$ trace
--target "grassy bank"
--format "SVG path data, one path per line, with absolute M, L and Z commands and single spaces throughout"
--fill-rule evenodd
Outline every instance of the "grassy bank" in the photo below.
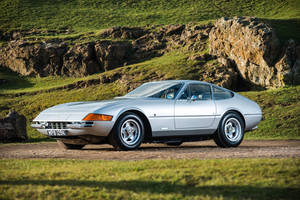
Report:
M 269 20 L 269 22 L 274 24 L 279 30 L 279 36 L 284 39 L 291 37 L 300 40 L 299 36 L 300 0 L 235 0 L 231 1 L 223 0 L 187 0 L 183 1 L 179 0 L 108 0 L 101 1 L 92 0 L 69 0 L 39 1 L 17 0 L 2 0 L 0 3 L 0 30 L 31 29 L 42 29 L 46 30 L 67 29 L 77 32 L 85 33 L 113 26 L 139 26 L 163 24 L 184 24 L 192 22 L 197 22 L 210 21 L 225 16 L 255 16 Z
M 153 161 L 154 160 L 122 162 L 124 161 L 96 161 L 62 160 L 0 160 L 0 199 L 14 199 L 18 198 L 27 199 L 137 199 L 296 199 L 300 194 L 300 178 L 299 159 L 235 159 L 227 160 L 183 160 Z
M 270 90 L 257 92 L 252 91 L 248 92 L 242 92 L 241 94 L 257 102 L 261 106 L 265 120 L 259 123 L 257 130 L 247 133 L 245 138 L 249 139 L 300 139 L 300 86 L 296 86 L 298 87 L 293 87 L 277 89 Z

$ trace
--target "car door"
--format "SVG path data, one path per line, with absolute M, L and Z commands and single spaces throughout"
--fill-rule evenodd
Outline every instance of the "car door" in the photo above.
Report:
M 211 86 L 209 84 L 199 83 L 190 83 L 185 89 L 179 98 L 175 101 L 175 110 L 174 114 L 175 120 L 175 129 L 198 129 L 209 128 L 213 123 L 215 119 L 215 105 L 212 98 Z
M 172 86 L 153 95 L 149 98 L 145 100 L 144 99 L 142 105 L 140 108 L 146 115 L 151 125 L 152 131 L 152 136 L 169 136 L 170 132 L 170 131 L 174 131 L 175 128 L 174 123 L 174 113 L 175 97 L 176 99 L 178 93 L 181 89 L 183 85 L 182 83 L 176 83 L 178 84 L 173 84 Z

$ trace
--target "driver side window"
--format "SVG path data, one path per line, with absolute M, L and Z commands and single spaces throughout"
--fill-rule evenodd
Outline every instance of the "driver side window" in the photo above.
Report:
M 211 90 L 209 85 L 203 84 L 190 84 L 190 88 L 191 98 L 197 100 L 210 100 L 211 98 Z
M 156 98 L 169 99 L 174 99 L 179 91 L 182 85 L 181 83 L 179 84 L 177 84 L 166 89 L 162 91 L 151 96 L 152 97 Z
M 193 84 L 189 84 L 184 91 L 179 99 L 183 100 L 186 99 L 201 100 L 210 100 L 211 98 L 211 89 L 209 85 L 203 84 L 191 83 Z

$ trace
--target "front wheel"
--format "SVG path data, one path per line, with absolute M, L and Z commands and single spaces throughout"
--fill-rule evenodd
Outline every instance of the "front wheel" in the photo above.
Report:
M 214 140 L 217 145 L 224 148 L 229 147 L 235 147 L 239 146 L 243 139 L 244 135 L 244 123 L 242 119 L 238 114 L 234 112 L 231 112 L 227 114 L 222 118 L 217 131 L 214 136 Z
M 142 142 L 144 137 L 144 126 L 142 121 L 139 116 L 134 113 L 129 112 L 121 116 L 118 120 L 115 125 L 109 137 L 109 142 L 113 145 L 115 149 L 120 150 L 132 150 L 138 148 Z

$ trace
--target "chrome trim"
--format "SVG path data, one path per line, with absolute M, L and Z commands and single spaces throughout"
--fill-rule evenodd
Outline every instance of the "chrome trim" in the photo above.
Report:
M 83 121 L 75 122 L 40 122 L 37 121 L 31 124 L 32 129 L 33 128 L 40 129 L 48 129 L 52 130 L 61 129 L 79 129 L 89 127 L 93 127 L 95 122 L 89 121 L 81 122 Z

